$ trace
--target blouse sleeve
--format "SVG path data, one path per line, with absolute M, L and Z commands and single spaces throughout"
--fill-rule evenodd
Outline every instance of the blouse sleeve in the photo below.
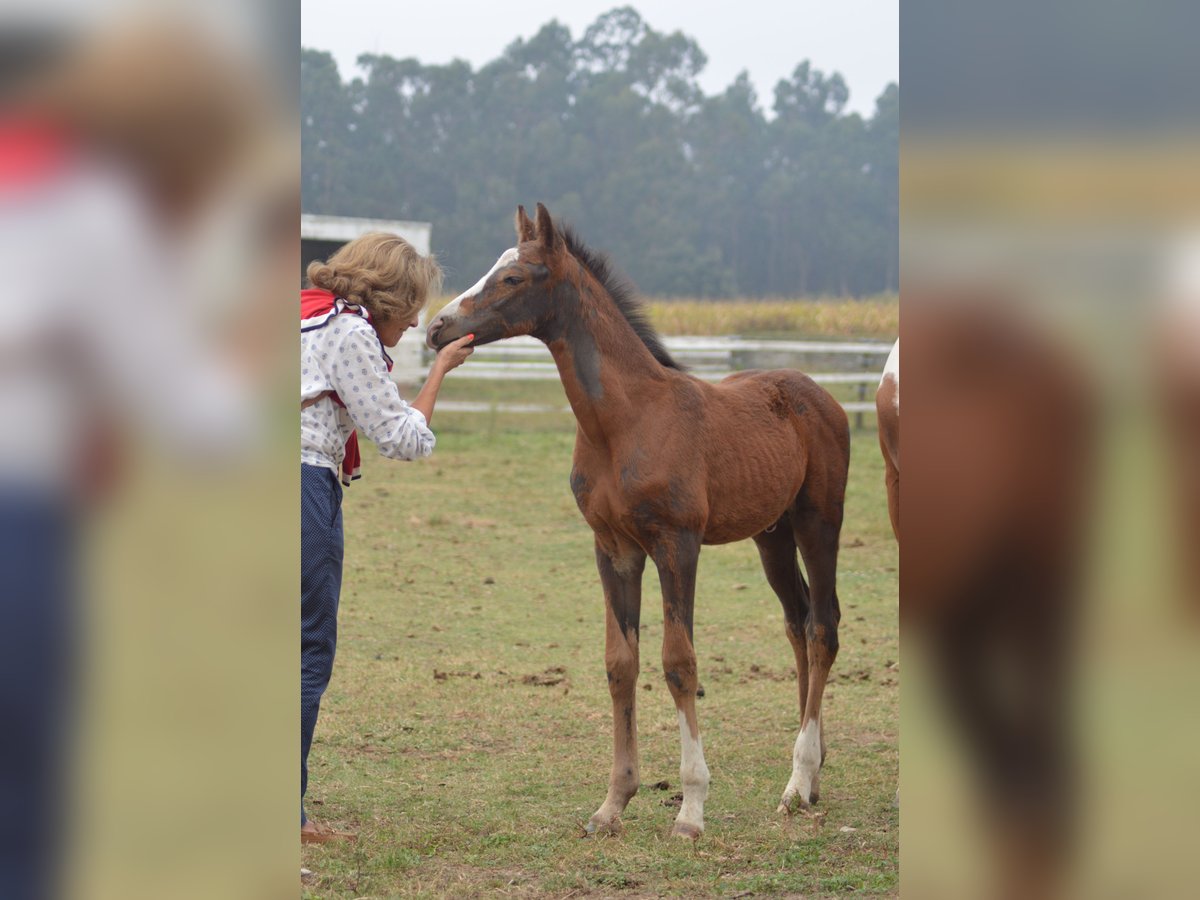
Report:
M 376 445 L 383 456 L 403 460 L 412 460 L 429 456 L 433 452 L 436 440 L 423 414 L 402 400 L 397 385 L 391 380 L 381 355 L 379 341 L 369 323 L 348 327 L 332 356 L 329 374 L 331 383 L 344 403 L 347 411 L 357 428 Z

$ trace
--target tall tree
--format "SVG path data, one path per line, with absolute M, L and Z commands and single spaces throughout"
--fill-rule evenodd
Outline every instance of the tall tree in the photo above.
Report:
M 375 55 L 359 57 L 364 76 L 344 83 L 328 53 L 305 49 L 302 59 L 304 209 L 313 212 L 425 220 L 435 223 L 434 242 L 453 290 L 466 285 L 496 258 L 515 203 L 543 200 L 561 217 L 574 221 L 592 244 L 610 252 L 646 293 L 703 296 L 865 293 L 894 288 L 896 276 L 898 90 L 893 84 L 880 97 L 871 120 L 845 113 L 849 92 L 840 75 L 827 76 L 803 62 L 774 89 L 773 118 L 766 117 L 745 72 L 717 96 L 706 97 L 696 81 L 707 61 L 696 41 L 681 33 L 657 33 L 629 6 L 602 14 L 576 41 L 567 28 L 554 20 L 477 71 L 462 61 L 436 66 Z

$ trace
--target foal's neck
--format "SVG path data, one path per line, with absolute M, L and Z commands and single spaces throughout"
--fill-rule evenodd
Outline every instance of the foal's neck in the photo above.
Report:
M 554 290 L 552 299 L 557 313 L 543 337 L 555 360 L 566 394 L 583 434 L 594 446 L 607 445 L 611 436 L 627 428 L 633 420 L 638 395 L 664 380 L 664 367 L 657 361 L 607 294 L 597 286 L 588 284 L 586 277 L 580 286 L 564 280 Z

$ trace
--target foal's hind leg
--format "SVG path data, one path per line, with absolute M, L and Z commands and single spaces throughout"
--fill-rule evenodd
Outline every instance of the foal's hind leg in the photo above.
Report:
M 797 559 L 797 549 L 789 521 L 785 516 L 772 531 L 759 533 L 754 538 L 768 582 L 778 597 L 785 613 L 785 630 L 794 652 L 798 685 L 800 715 L 803 720 L 807 697 L 808 679 L 808 662 L 807 643 L 804 630 L 810 607 L 809 588 L 800 571 Z
M 704 829 L 703 813 L 710 777 L 704 756 L 696 712 L 696 699 L 698 684 L 696 658 L 693 643 L 693 618 L 695 585 L 700 545 L 699 537 L 686 531 L 662 536 L 652 555 L 659 572 L 664 604 L 663 671 L 677 708 L 681 741 L 681 776 L 683 800 L 672 830 L 674 836 L 697 839 Z
M 810 612 L 804 629 L 809 668 L 807 689 L 800 731 L 793 749 L 793 772 L 780 802 L 780 811 L 790 812 L 794 804 L 804 807 L 819 800 L 819 773 L 825 754 L 821 709 L 824 689 L 838 649 L 838 627 L 840 612 L 835 586 L 838 545 L 841 523 L 841 503 L 828 504 L 824 510 L 805 506 L 802 498 L 791 512 L 794 538 L 804 560 L 810 583 Z
M 606 607 L 606 645 L 605 660 L 610 693 L 613 706 L 613 761 L 608 792 L 604 803 L 591 817 L 586 828 L 588 834 L 620 830 L 619 817 L 639 787 L 639 770 L 636 719 L 636 685 L 639 668 L 639 628 L 642 578 L 645 562 L 645 552 L 631 549 L 622 558 L 614 559 L 596 542 L 596 559 L 604 591 Z

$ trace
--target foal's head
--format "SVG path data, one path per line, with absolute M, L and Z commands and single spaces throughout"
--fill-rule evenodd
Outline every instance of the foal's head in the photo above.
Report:
M 468 333 L 475 333 L 474 345 L 479 345 L 522 334 L 536 334 L 550 319 L 555 312 L 554 288 L 563 281 L 568 253 L 563 237 L 555 227 L 545 206 L 538 202 L 536 225 L 528 216 L 523 207 L 518 207 L 515 220 L 519 245 L 506 251 L 487 274 L 443 309 L 428 326 L 427 344 L 436 350 Z

